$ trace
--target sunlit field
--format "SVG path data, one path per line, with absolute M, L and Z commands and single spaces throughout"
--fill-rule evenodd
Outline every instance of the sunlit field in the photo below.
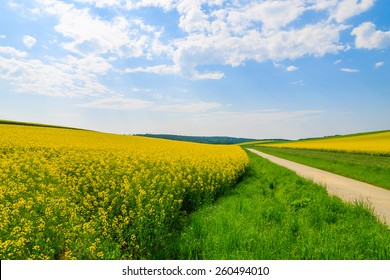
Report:
M 279 143 L 259 144 L 255 148 L 263 152 L 325 170 L 375 185 L 386 189 L 390 189 L 390 131 L 382 131 L 334 137 L 330 137 Z
M 222 260 L 367 260 L 390 260 L 390 232 L 387 225 L 380 223 L 368 206 L 362 203 L 354 204 L 343 203 L 338 197 L 329 196 L 324 187 L 301 178 L 294 172 L 290 171 L 252 153 L 248 152 L 251 161 L 251 165 L 243 178 L 237 186 L 226 194 L 214 204 L 202 207 L 191 215 L 188 226 L 181 232 L 176 241 L 172 243 L 171 250 L 167 250 L 168 258 L 177 259 Z
M 383 131 L 381 132 L 367 133 L 363 134 L 349 135 L 338 137 L 320 138 L 309 140 L 294 141 L 281 143 L 269 144 L 260 144 L 265 146 L 285 148 L 312 149 L 334 151 L 343 151 L 355 153 L 359 153 L 381 155 L 390 155 L 390 131 Z
M 188 213 L 199 207 L 212 201 L 236 183 L 249 164 L 249 160 L 245 152 L 238 146 L 216 146 L 101 133 L 89 131 L 42 127 L 9 125 L 1 124 L 0 132 L 0 259 L 146 259 L 165 246 L 173 232 L 182 226 Z

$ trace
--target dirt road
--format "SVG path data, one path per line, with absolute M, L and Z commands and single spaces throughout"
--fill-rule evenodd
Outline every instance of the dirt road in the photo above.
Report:
M 266 154 L 253 149 L 247 149 L 250 151 L 277 164 L 296 172 L 300 176 L 311 180 L 326 187 L 329 194 L 337 196 L 346 201 L 351 202 L 362 201 L 368 204 L 373 208 L 376 215 L 390 227 L 390 191 L 359 181 L 318 169 Z

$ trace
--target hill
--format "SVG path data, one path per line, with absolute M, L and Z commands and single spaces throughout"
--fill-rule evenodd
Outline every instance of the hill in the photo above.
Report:
M 284 148 L 307 149 L 319 150 L 338 151 L 369 154 L 384 155 L 390 155 L 390 130 L 385 131 L 378 131 L 361 133 L 327 137 L 299 140 L 282 143 L 258 144 L 261 145 L 272 147 Z
M 136 136 L 141 136 L 146 137 L 157 138 L 173 140 L 179 141 L 192 142 L 210 144 L 240 144 L 238 143 L 257 141 L 257 139 L 241 138 L 222 136 L 185 136 L 181 135 L 159 134 L 136 134 Z
M 46 124 L 34 123 L 27 122 L 23 122 L 7 120 L 0 120 L 0 124 L 11 125 L 30 126 L 38 127 L 55 128 L 65 129 L 80 130 L 87 130 L 85 129 L 77 128 L 62 126 Z

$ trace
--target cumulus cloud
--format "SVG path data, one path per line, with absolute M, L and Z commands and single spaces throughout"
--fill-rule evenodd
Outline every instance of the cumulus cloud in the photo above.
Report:
M 66 39 L 62 44 L 63 48 L 79 55 L 88 55 L 92 53 L 96 55 L 109 54 L 113 54 L 121 58 L 138 57 L 144 57 L 151 58 L 155 52 L 158 56 L 164 52 L 169 52 L 170 48 L 159 42 L 159 37 L 162 31 L 155 27 L 145 24 L 141 19 L 133 18 L 128 18 L 122 15 L 116 15 L 111 18 L 102 18 L 96 14 L 92 13 L 90 9 L 86 8 L 78 8 L 73 5 L 54 0 L 40 0 L 41 4 L 41 12 L 57 16 L 58 18 L 58 24 L 53 28 Z M 117 1 L 82 1 L 90 4 L 93 3 L 99 6 L 111 5 L 121 4 Z
M 351 34 L 355 36 L 355 44 L 357 48 L 374 49 L 384 49 L 390 46 L 390 31 L 384 31 L 376 30 L 376 25 L 370 22 L 365 22 L 358 27 L 354 28 Z
M 24 35 L 26 36 L 23 36 L 23 42 L 26 47 L 30 49 L 35 45 L 37 41 L 36 38 L 33 37 L 28 35 Z
M 0 78 L 8 81 L 15 86 L 16 91 L 30 93 L 40 95 L 70 97 L 97 96 L 112 94 L 112 91 L 102 84 L 99 80 L 99 76 L 105 74 L 111 69 L 111 65 L 101 57 L 93 57 L 77 58 L 73 56 L 69 56 L 59 59 L 49 58 L 47 62 L 39 59 L 28 59 L 26 54 L 12 48 L 4 48 L 0 47 Z
M 128 73 L 148 73 L 162 75 L 180 75 L 194 80 L 211 79 L 220 80 L 226 75 L 220 70 L 209 70 L 208 65 L 239 67 L 249 61 L 263 62 L 268 61 L 279 63 L 285 60 L 293 60 L 307 56 L 320 57 L 330 53 L 334 54 L 348 50 L 348 45 L 340 41 L 340 33 L 350 27 L 343 23 L 347 19 L 367 10 L 373 5 L 373 0 L 321 0 L 317 1 L 301 0 L 246 1 L 220 0 L 76 0 L 71 3 L 55 0 L 34 0 L 40 15 L 51 15 L 58 19 L 53 28 L 59 36 L 56 43 L 73 56 L 88 57 L 110 57 L 117 61 L 124 61 L 128 59 L 139 59 L 135 67 L 127 63 L 125 69 L 117 72 Z M 150 25 L 145 18 L 126 15 L 129 10 L 148 8 L 147 7 L 159 8 L 166 12 L 175 10 L 178 16 L 176 28 L 180 30 L 180 35 L 172 35 L 163 22 L 159 25 Z M 356 45 L 362 48 L 366 44 L 383 46 L 387 44 L 387 32 L 371 31 L 369 38 L 371 43 L 361 43 L 368 37 L 360 32 L 362 26 L 353 30 L 356 35 Z M 319 19 L 302 24 L 301 17 L 312 11 L 321 11 Z M 36 41 L 32 36 L 24 40 L 27 47 L 32 47 Z M 107 7 L 111 11 L 104 15 L 96 11 Z M 290 66 L 284 69 L 291 72 L 297 70 L 296 66 Z M 87 72 L 93 73 L 92 67 Z M 155 66 L 151 61 L 157 61 Z
M 130 73 L 143 72 L 164 75 L 180 74 L 191 79 L 222 79 L 225 73 L 218 71 L 198 71 L 200 66 L 207 68 L 207 65 L 228 65 L 235 67 L 242 65 L 250 59 L 261 63 L 268 60 L 279 61 L 310 55 L 315 56 L 322 56 L 328 53 L 335 53 L 348 49 L 340 41 L 340 33 L 348 26 L 323 20 L 296 28 L 289 26 L 307 11 L 313 9 L 314 4 L 310 1 L 297 0 L 279 1 L 234 2 L 218 0 L 209 1 L 203 0 L 152 0 L 132 1 L 110 0 L 78 0 L 78 2 L 93 5 L 97 7 L 112 7 L 126 9 L 138 9 L 144 7 L 159 7 L 166 11 L 176 9 L 179 16 L 178 27 L 187 34 L 180 38 L 175 38 L 168 43 L 159 39 L 164 32 L 164 27 L 147 25 L 141 19 L 133 20 L 120 16 L 104 19 L 92 14 L 90 10 L 52 0 L 46 0 L 44 7 L 45 12 L 58 15 L 59 21 L 54 30 L 70 40 L 62 44 L 65 49 L 81 55 L 92 53 L 99 55 L 109 53 L 124 58 L 132 57 L 147 58 L 166 56 L 168 63 L 151 66 L 128 67 L 125 72 Z M 336 9 L 337 3 L 327 6 L 317 2 L 316 9 Z M 361 5 L 355 2 L 356 10 L 364 10 L 369 4 Z
M 188 36 L 183 40 L 179 40 L 175 42 L 176 48 L 173 55 L 173 61 L 180 69 L 183 74 L 189 76 L 193 75 L 195 68 L 200 65 L 218 64 L 223 65 L 230 65 L 234 67 L 240 66 L 250 59 L 261 63 L 268 60 L 275 61 L 282 61 L 288 59 L 296 59 L 308 55 L 321 57 L 327 53 L 336 53 L 345 49 L 343 45 L 339 43 L 339 33 L 347 27 L 341 25 L 337 26 L 324 23 L 317 23 L 319 24 L 308 25 L 300 29 L 279 30 L 279 32 L 263 33 L 257 30 L 248 30 L 243 36 L 231 36 L 227 34 L 223 34 L 216 36 L 209 36 L 205 34 L 196 34 Z
M 129 10 L 136 9 L 144 7 L 157 7 L 165 9 L 163 10 L 168 10 L 172 9 L 176 1 L 174 0 L 76 0 L 76 2 L 85 3 L 93 5 L 99 8 L 111 7 L 127 9 Z
M 14 58 L 22 58 L 27 56 L 27 53 L 23 51 L 21 51 L 9 46 L 0 46 L 0 55 L 13 57 Z
M 263 2 L 255 3 L 245 8 L 244 11 L 243 16 L 248 19 L 254 22 L 259 21 L 262 23 L 262 28 L 266 31 L 273 30 L 277 30 L 287 25 L 297 19 L 300 15 L 304 13 L 305 9 L 303 1 L 265 1 Z
M 360 14 L 370 9 L 374 4 L 374 0 L 344 0 L 342 1 L 327 1 L 330 2 L 337 3 L 336 9 L 334 10 L 334 14 L 333 16 L 335 20 L 339 22 L 343 22 L 348 19 L 352 17 Z

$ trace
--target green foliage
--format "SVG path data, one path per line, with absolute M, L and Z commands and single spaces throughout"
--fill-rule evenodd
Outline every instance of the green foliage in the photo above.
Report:
M 336 197 L 329 197 L 324 188 L 299 177 L 295 173 L 271 163 L 253 154 L 249 154 L 252 162 L 251 166 L 242 180 L 237 187 L 212 205 L 203 208 L 191 215 L 187 226 L 160 258 L 185 259 L 280 259 L 284 260 L 295 259 L 305 260 L 314 259 L 335 259 L 339 260 L 350 259 L 390 259 L 390 233 L 386 225 L 380 223 L 369 208 L 362 204 L 353 205 L 344 203 Z

